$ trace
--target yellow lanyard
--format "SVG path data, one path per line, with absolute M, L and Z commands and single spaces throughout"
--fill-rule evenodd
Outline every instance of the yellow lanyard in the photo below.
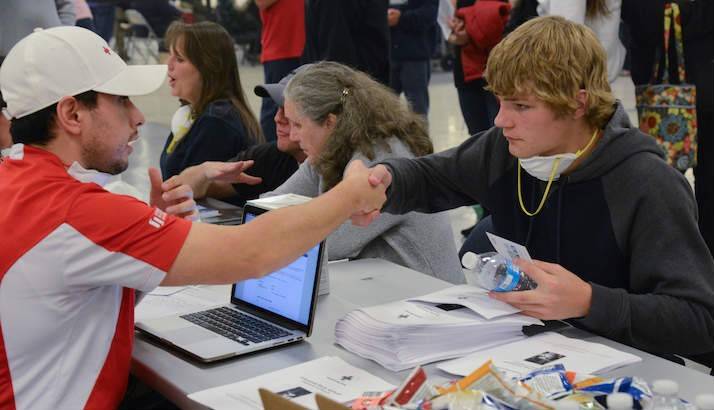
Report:
M 521 209 L 527 216 L 532 217 L 538 214 L 542 209 L 545 203 L 554 178 L 555 173 L 562 158 L 557 158 L 554 162 L 544 193 L 537 208 L 534 212 L 529 212 L 525 207 L 522 196 L 521 167 L 520 160 L 518 160 L 517 178 L 518 198 Z M 579 157 L 584 152 L 588 150 L 595 140 L 595 138 L 599 130 L 597 128 L 587 145 L 583 149 L 576 152 L 576 157 Z

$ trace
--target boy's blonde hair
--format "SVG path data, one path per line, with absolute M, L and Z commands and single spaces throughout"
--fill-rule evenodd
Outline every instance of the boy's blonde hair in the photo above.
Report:
M 531 94 L 548 105 L 560 117 L 573 113 L 577 108 L 576 96 L 580 89 L 587 91 L 587 105 L 586 120 L 591 126 L 602 128 L 610 118 L 614 110 L 614 100 L 608 80 L 606 64 L 606 53 L 595 35 L 589 28 L 557 16 L 535 18 L 526 22 L 503 39 L 490 53 L 485 74 L 491 91 L 499 97 L 514 97 L 526 94 Z

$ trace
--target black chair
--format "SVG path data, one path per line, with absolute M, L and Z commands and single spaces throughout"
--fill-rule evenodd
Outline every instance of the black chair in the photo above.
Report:
M 491 216 L 490 215 L 477 222 L 477 223 L 467 237 L 459 251 L 459 258 L 461 258 L 465 252 L 472 252 L 478 254 L 495 251 L 490 242 L 486 234 L 488 232 L 493 230 L 493 225 Z
M 691 355 L 687 356 L 687 358 L 710 368 L 710 374 L 714 377 L 714 352 L 709 352 L 709 353 L 697 355 Z

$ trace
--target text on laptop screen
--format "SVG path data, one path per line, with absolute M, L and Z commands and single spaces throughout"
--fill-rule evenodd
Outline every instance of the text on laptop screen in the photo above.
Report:
M 300 323 L 307 325 L 309 320 L 312 294 L 319 260 L 319 244 L 287 266 L 260 279 L 245 280 L 236 284 L 233 297 L 270 311 Z M 257 216 L 251 214 L 245 214 L 245 223 L 249 222 Z

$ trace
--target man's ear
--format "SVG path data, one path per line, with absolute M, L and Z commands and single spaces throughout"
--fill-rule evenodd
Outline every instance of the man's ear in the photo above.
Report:
M 583 118 L 587 114 L 589 106 L 588 103 L 588 93 L 585 89 L 580 89 L 577 93 L 575 97 L 577 105 L 577 107 L 574 113 L 574 118 L 577 119 Z
M 329 113 L 324 123 L 324 125 L 329 131 L 333 131 L 336 125 L 337 118 L 335 114 L 331 113 Z
M 68 96 L 62 98 L 57 104 L 56 115 L 56 119 L 55 123 L 57 128 L 62 130 L 71 135 L 79 135 L 81 131 L 81 122 L 86 110 L 82 110 L 84 108 L 74 97 Z

